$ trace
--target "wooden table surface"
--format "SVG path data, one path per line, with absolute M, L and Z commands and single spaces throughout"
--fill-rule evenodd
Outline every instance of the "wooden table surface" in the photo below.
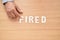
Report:
M 60 0 L 15 0 L 16 4 L 21 8 L 23 9 L 23 16 L 41 16 L 39 17 L 44 16 L 48 17 L 47 18 L 47 22 L 44 24 L 43 24 L 40 22 L 39 24 L 33 23 L 35 24 L 31 23 L 32 24 L 26 23 L 21 23 L 21 25 L 18 21 L 14 21 L 14 22 L 10 20 L 8 19 L 10 18 L 8 18 L 3 5 L 2 6 L 1 0 L 0 1 L 0 40 L 60 40 Z

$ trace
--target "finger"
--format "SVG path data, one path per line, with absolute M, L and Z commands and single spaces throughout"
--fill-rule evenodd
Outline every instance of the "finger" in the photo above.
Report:
M 15 18 L 15 16 L 12 11 L 7 11 L 8 16 L 13 19 Z
M 11 11 L 9 11 L 11 12 L 7 11 L 7 14 L 9 18 L 12 18 Z
M 19 14 L 22 14 L 23 12 L 23 10 L 21 9 L 17 6 L 16 5 L 16 9 Z
M 17 9 L 14 9 L 13 12 L 14 13 L 16 17 L 20 17 L 19 13 L 15 10 Z
M 11 14 L 13 17 L 13 18 L 17 18 L 16 17 L 13 10 L 12 9 Z

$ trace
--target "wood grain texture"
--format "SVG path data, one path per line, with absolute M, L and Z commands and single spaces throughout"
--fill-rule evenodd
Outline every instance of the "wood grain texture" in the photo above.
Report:
M 1 0 L 0 1 L 0 40 L 60 40 L 60 0 L 15 0 L 16 4 L 21 8 L 22 8 L 24 13 L 23 12 L 23 16 L 31 16 L 29 15 L 33 16 L 37 16 L 36 15 L 41 17 L 42 16 L 46 16 L 47 18 L 47 22 L 44 24 L 40 23 L 38 24 L 34 24 L 30 23 L 32 24 L 27 23 L 23 23 L 21 24 L 18 22 L 17 21 L 15 22 L 10 21 L 8 18 L 3 5 L 2 6 Z

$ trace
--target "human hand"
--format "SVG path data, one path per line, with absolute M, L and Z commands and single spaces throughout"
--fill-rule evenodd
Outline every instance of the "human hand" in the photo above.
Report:
M 7 2 L 5 5 L 5 7 L 8 17 L 12 19 L 16 19 L 16 18 L 21 16 L 19 15 L 23 13 L 23 11 L 13 2 Z

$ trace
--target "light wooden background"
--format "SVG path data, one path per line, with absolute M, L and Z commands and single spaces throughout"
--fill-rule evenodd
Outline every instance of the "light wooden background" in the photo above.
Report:
M 15 0 L 16 4 L 21 8 L 22 8 L 24 13 L 23 12 L 23 16 L 28 16 L 33 15 L 31 16 L 36 16 L 36 15 L 41 17 L 42 16 L 46 16 L 47 18 L 47 22 L 44 24 L 41 23 L 37 24 L 33 23 L 35 24 L 30 23 L 32 24 L 26 23 L 22 23 L 21 25 L 18 21 L 14 22 L 9 20 L 6 14 L 4 7 L 1 2 L 1 0 L 0 1 L 0 40 L 60 40 L 60 0 Z

